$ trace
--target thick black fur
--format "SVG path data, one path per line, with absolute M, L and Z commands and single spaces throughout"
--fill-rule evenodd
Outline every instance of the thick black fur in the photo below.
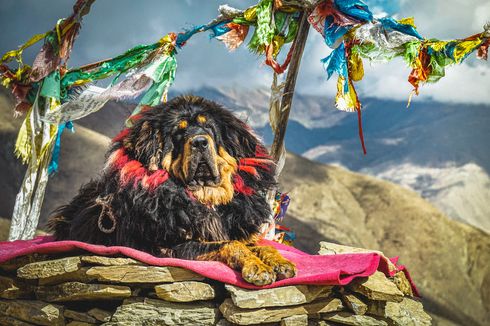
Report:
M 255 190 L 251 196 L 235 192 L 233 199 L 230 203 L 212 208 L 202 204 L 188 195 L 184 181 L 171 175 L 169 179 L 151 192 L 140 184 L 122 186 L 119 180 L 119 170 L 108 165 L 97 178 L 84 185 L 68 205 L 60 207 L 51 217 L 49 224 L 57 240 L 77 240 L 94 244 L 128 246 L 157 255 L 166 249 L 175 257 L 192 259 L 219 246 L 208 242 L 230 240 L 245 240 L 258 233 L 261 225 L 268 220 L 271 211 L 264 195 L 275 183 L 273 165 L 268 169 L 257 168 L 260 177 L 255 177 L 242 171 L 237 171 L 248 186 Z M 182 96 L 145 111 L 132 127 L 125 141 L 132 144 L 141 144 L 125 151 L 129 157 L 140 161 L 147 169 L 158 148 L 163 149 L 163 155 L 171 151 L 174 158 L 182 151 L 186 132 L 178 128 L 179 121 L 183 119 L 193 121 L 199 113 L 208 117 L 205 129 L 218 146 L 223 146 L 228 153 L 238 161 L 242 158 L 254 158 L 257 150 L 265 151 L 264 146 L 251 131 L 249 127 L 227 110 L 215 103 L 198 97 Z M 98 221 L 102 206 L 95 201 L 108 195 L 113 196 L 109 204 L 112 214 L 116 217 L 117 223 L 113 233 L 103 233 L 98 226 Z M 113 143 L 109 155 L 126 144 L 122 139 Z M 152 129 L 147 130 L 148 123 Z

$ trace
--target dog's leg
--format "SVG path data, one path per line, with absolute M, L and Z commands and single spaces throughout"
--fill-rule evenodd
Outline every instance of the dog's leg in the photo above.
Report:
M 259 286 L 273 283 L 276 278 L 276 274 L 271 266 L 261 261 L 247 246 L 245 242 L 237 241 L 231 241 L 203 243 L 191 241 L 172 248 L 173 252 L 173 257 L 187 259 L 221 261 L 234 269 L 240 270 L 244 279 L 248 282 Z
M 263 262 L 268 265 L 272 267 L 278 279 L 282 279 L 294 277 L 296 274 L 296 268 L 295 264 L 286 259 L 280 254 L 278 250 L 271 246 L 249 246 L 250 250 Z

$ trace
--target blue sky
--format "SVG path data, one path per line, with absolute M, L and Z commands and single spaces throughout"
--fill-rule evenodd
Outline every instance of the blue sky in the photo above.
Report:
M 83 27 L 74 48 L 69 64 L 75 66 L 84 64 L 116 55 L 138 44 L 152 43 L 167 33 L 207 22 L 216 16 L 218 4 L 227 3 L 238 8 L 244 8 L 256 2 L 247 0 L 216 1 L 212 0 L 168 0 L 164 1 L 152 0 L 133 1 L 129 0 L 98 0 L 94 5 L 90 14 L 85 18 Z M 263 58 L 250 54 L 244 46 L 231 54 L 217 40 L 209 40 L 207 35 L 202 34 L 194 37 L 178 55 L 178 68 L 175 88 L 181 90 L 196 88 L 203 86 L 269 87 L 271 79 L 271 70 L 263 64 Z M 490 2 L 483 0 L 402 0 L 394 1 L 368 0 L 367 3 L 376 14 L 400 17 L 413 16 L 421 34 L 426 37 L 445 38 L 455 38 L 467 36 L 481 31 L 490 11 Z M 58 18 L 68 16 L 74 1 L 64 0 L 2 0 L 0 16 L 0 52 L 3 53 L 20 45 L 32 35 L 51 29 Z M 461 66 L 449 68 L 446 77 L 437 84 L 423 87 L 418 100 L 434 99 L 439 101 L 485 103 L 490 102 L 490 64 L 472 58 Z M 401 60 L 386 64 L 366 65 L 366 76 L 358 87 L 362 97 L 370 96 L 406 100 L 411 88 L 406 80 L 409 70 Z M 312 30 L 305 50 L 298 82 L 298 92 L 322 95 L 332 97 L 336 91 L 335 80 L 327 81 L 320 60 L 330 52 L 319 35 Z M 31 62 L 36 50 L 26 51 L 26 62 Z

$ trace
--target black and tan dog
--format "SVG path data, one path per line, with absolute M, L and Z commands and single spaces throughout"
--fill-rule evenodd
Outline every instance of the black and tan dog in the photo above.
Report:
M 274 164 L 270 159 L 265 148 L 247 125 L 225 109 L 213 102 L 198 97 L 182 96 L 156 107 L 148 108 L 135 118 L 133 126 L 124 130 L 115 137 L 104 169 L 101 176 L 82 187 L 78 195 L 67 205 L 59 208 L 50 219 L 49 225 L 57 240 L 72 239 L 96 244 L 128 246 L 157 255 L 196 260 L 218 260 L 241 272 L 245 280 L 256 285 L 270 284 L 277 279 L 292 277 L 296 272 L 294 264 L 285 259 L 272 247 L 256 245 L 260 237 L 260 226 L 267 221 L 271 211 L 263 195 L 275 184 L 274 173 Z

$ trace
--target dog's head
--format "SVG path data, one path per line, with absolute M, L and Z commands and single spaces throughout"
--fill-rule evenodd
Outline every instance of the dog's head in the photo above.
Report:
M 155 188 L 170 177 L 183 186 L 195 198 L 205 205 L 219 205 L 229 203 L 236 192 L 250 194 L 264 189 L 256 189 L 256 183 L 261 179 L 270 179 L 273 174 L 273 163 L 267 156 L 266 150 L 248 126 L 227 110 L 215 103 L 199 97 L 189 96 L 181 96 L 159 106 L 145 108 L 141 114 L 134 119 L 134 126 L 124 130 L 115 138 L 113 151 L 107 165 L 120 170 L 121 183 L 127 184 L 131 182 L 136 186 Z

